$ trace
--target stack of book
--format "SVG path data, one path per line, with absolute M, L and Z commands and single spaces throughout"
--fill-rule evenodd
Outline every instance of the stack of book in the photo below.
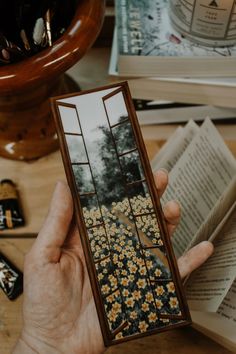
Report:
M 193 43 L 186 39 L 173 28 L 169 19 L 168 0 L 116 0 L 115 6 L 116 20 L 110 64 L 109 74 L 117 79 L 128 79 L 133 97 L 138 99 L 155 100 L 165 100 L 185 103 L 232 108 L 236 108 L 236 47 L 206 47 Z

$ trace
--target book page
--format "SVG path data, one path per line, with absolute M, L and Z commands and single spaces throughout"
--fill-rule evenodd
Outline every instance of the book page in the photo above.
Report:
M 236 277 L 236 208 L 235 208 L 223 230 L 214 243 L 215 247 L 214 253 L 201 268 L 196 271 L 189 279 L 186 290 L 187 292 L 188 303 L 191 310 L 205 311 L 212 312 L 216 312 L 221 304 L 232 285 Z
M 217 235 L 225 224 L 233 209 L 236 199 L 236 174 L 232 180 L 226 188 L 210 212 L 208 216 L 198 230 L 189 244 L 187 249 L 189 249 L 201 241 L 208 240 L 212 242 Z
M 236 162 L 234 157 L 226 146 L 222 138 L 210 120 L 206 119 L 200 130 L 171 171 L 169 175 L 169 185 L 162 199 L 164 203 L 170 200 L 174 199 L 179 201 L 181 205 L 182 218 L 180 224 L 175 233 L 173 240 L 174 249 L 177 257 L 187 250 L 192 240 L 202 224 L 206 221 L 215 205 L 233 179 L 236 173 Z M 224 210 L 225 214 L 228 211 Z
M 201 77 L 193 78 L 187 77 L 175 78 L 169 77 L 165 78 L 161 77 L 153 77 L 148 79 L 153 80 L 158 80 L 174 82 L 187 83 L 199 84 L 210 85 L 220 85 L 224 87 L 226 86 L 235 87 L 236 85 L 236 78 L 234 77 L 223 77 L 211 78 Z
M 234 352 L 236 351 L 236 335 L 235 337 L 236 329 L 236 323 L 229 318 L 221 316 L 217 313 L 211 313 L 195 311 L 191 311 L 191 315 L 193 322 L 194 327 L 213 339 L 230 350 Z
M 151 162 L 151 167 L 153 171 L 154 172 L 161 168 L 160 161 L 164 160 L 165 161 L 164 157 L 169 153 L 167 152 L 172 152 L 176 143 L 176 141 L 180 139 L 180 137 L 182 137 L 184 129 L 183 127 L 179 126 L 174 132 L 168 139 L 158 152 L 154 157 Z
M 228 348 L 230 350 L 234 352 L 236 351 L 236 288 L 236 280 L 235 280 L 217 312 L 217 313 L 204 312 L 196 311 L 191 311 L 191 314 L 194 325 L 194 327 L 198 329 L 204 333 Z
M 236 351 L 236 280 L 235 280 L 226 296 L 217 312 L 218 313 L 209 312 L 191 311 L 192 318 L 194 327 L 201 331 L 229 349 L 234 352 Z
M 222 108 L 205 105 L 201 106 L 181 107 L 171 108 L 155 109 L 141 110 L 137 110 L 137 115 L 140 125 L 144 126 L 153 125 L 169 124 L 174 123 L 179 123 L 188 122 L 190 118 L 196 122 L 200 122 L 204 121 L 207 116 L 213 121 L 217 121 L 218 120 L 226 122 L 227 120 L 231 120 L 234 122 L 236 119 L 236 110 L 231 108 Z M 135 84 L 130 84 L 131 92 L 133 87 L 135 96 Z M 140 83 L 141 87 L 144 87 L 144 82 Z
M 217 312 L 217 314 L 226 319 L 231 325 L 235 326 L 235 334 L 236 332 L 236 278 L 219 308 Z
M 155 171 L 161 168 L 165 168 L 169 172 L 170 172 L 190 143 L 199 130 L 197 124 L 192 121 L 188 121 L 190 122 L 183 128 L 179 127 L 173 135 L 169 138 L 167 142 L 161 150 L 152 161 L 151 164 L 152 170 Z

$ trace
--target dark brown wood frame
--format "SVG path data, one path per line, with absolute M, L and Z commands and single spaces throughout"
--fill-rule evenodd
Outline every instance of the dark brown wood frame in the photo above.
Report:
M 102 332 L 105 346 L 109 346 L 115 344 L 168 330 L 172 328 L 177 328 L 191 324 L 191 319 L 184 290 L 178 269 L 177 263 L 171 243 L 164 217 L 150 164 L 136 114 L 127 82 L 122 82 L 114 84 L 80 92 L 74 94 L 70 94 L 52 98 L 51 101 L 53 113 L 57 130 L 63 162 L 66 174 L 73 198 L 75 207 L 74 216 L 79 229 L 82 244 L 84 252 L 92 289 L 97 310 Z M 150 330 L 147 332 L 116 340 L 114 340 L 114 332 L 112 337 L 111 332 L 108 326 L 102 300 L 101 291 L 97 281 L 95 265 L 89 245 L 87 237 L 87 229 L 85 224 L 76 186 L 74 181 L 72 168 L 70 166 L 70 160 L 69 153 L 65 139 L 65 135 L 60 117 L 58 106 L 75 107 L 74 105 L 57 101 L 67 98 L 82 95 L 98 91 L 114 88 L 114 90 L 117 86 L 117 92 L 122 91 L 125 101 L 131 124 L 136 141 L 137 147 L 141 160 L 147 184 L 152 201 L 155 213 L 158 219 L 161 236 L 167 251 L 167 257 L 175 284 L 176 292 L 180 301 L 180 305 L 182 316 L 174 315 L 161 315 L 160 318 L 177 319 L 182 322 L 158 329 Z M 113 95 L 115 91 L 110 94 Z

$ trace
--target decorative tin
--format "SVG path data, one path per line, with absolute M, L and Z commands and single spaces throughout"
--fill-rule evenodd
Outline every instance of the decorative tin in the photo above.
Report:
M 191 40 L 203 45 L 210 46 L 230 46 L 236 44 L 236 14 L 235 1 L 233 0 L 169 0 L 170 4 L 170 17 L 173 24 L 179 32 Z

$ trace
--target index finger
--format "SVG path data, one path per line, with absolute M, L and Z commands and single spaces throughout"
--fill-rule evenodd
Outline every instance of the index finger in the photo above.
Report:
M 166 188 L 168 184 L 168 171 L 164 169 L 158 169 L 154 174 L 154 178 L 155 182 L 158 192 L 159 197 L 161 198 L 161 197 L 165 191 Z

